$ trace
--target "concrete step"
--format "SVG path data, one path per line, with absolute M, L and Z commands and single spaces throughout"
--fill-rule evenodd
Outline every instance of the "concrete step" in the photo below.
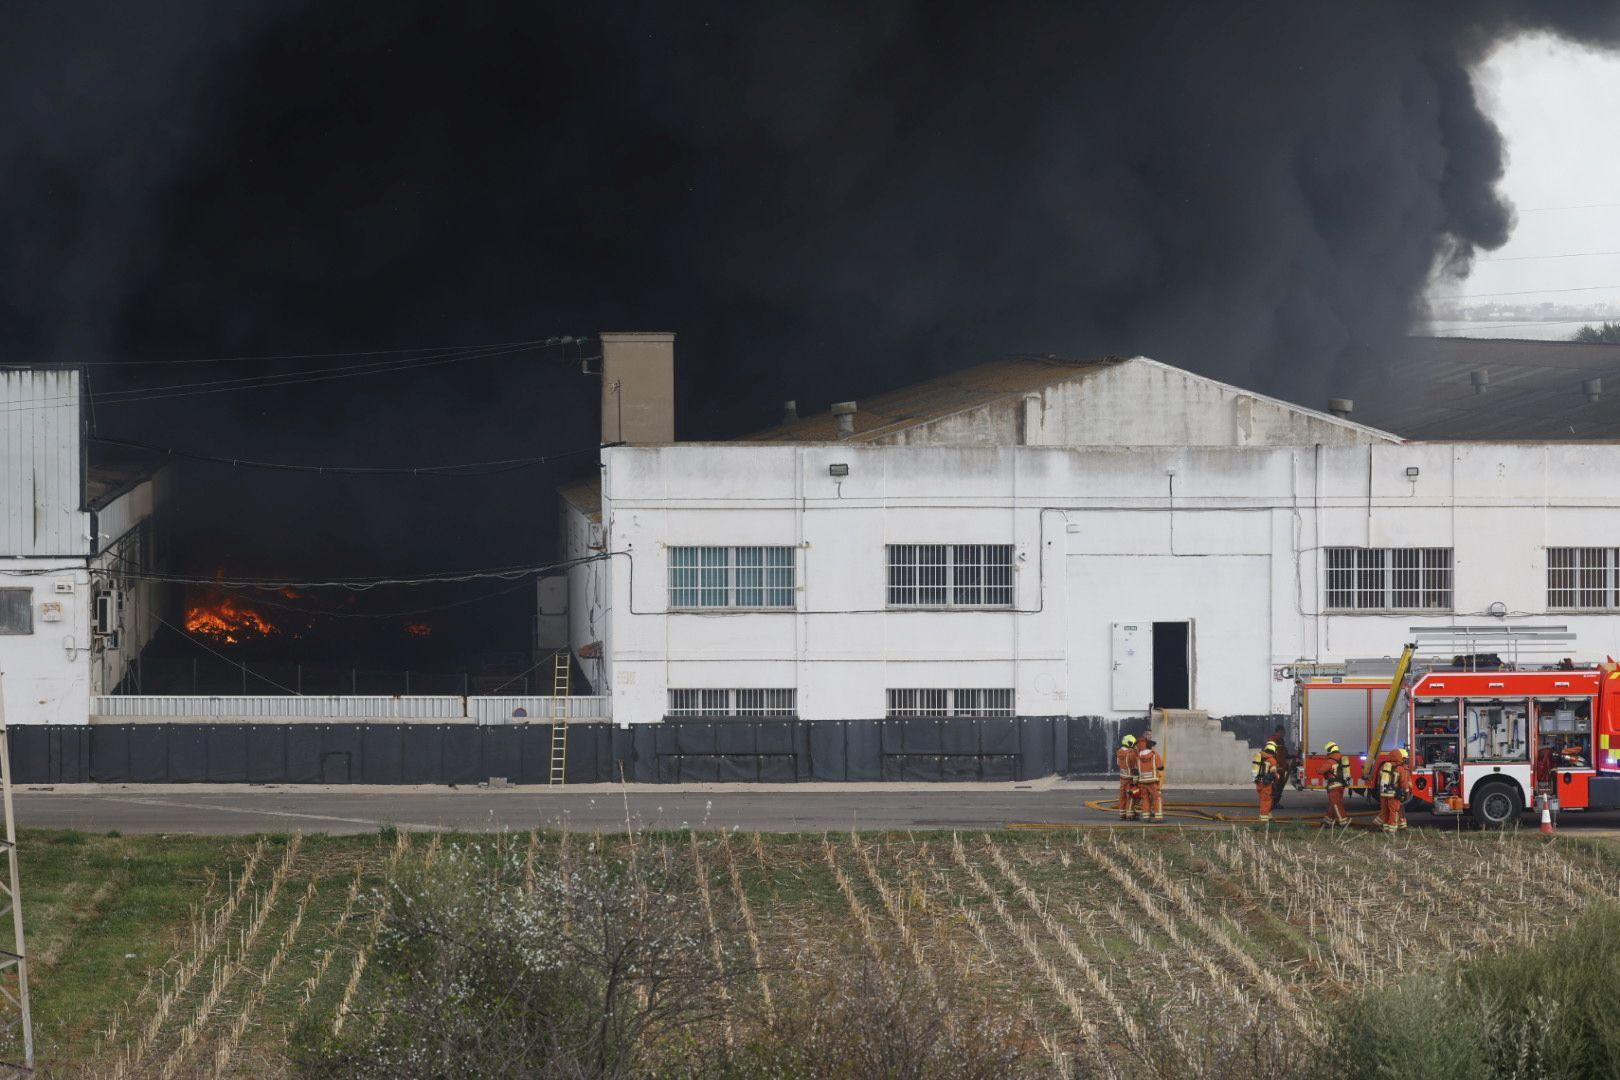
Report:
M 1166 761 L 1165 779 L 1168 786 L 1243 783 L 1250 779 L 1250 765 L 1253 752 L 1246 742 L 1222 728 L 1219 722 L 1202 710 L 1167 710 L 1155 710 L 1151 718 L 1151 726 Z

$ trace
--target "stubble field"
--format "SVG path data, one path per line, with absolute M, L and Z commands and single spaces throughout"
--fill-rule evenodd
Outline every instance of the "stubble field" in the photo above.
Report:
M 720 984 L 728 1011 L 765 1017 L 828 968 L 860 969 L 926 997 L 949 1027 L 993 1020 L 1031 1073 L 1144 1075 L 1171 1056 L 1193 1063 L 1231 1050 L 1219 1033 L 1264 1026 L 1309 1045 L 1335 1000 L 1457 958 L 1514 949 L 1557 930 L 1593 901 L 1620 896 L 1620 865 L 1606 842 L 1479 834 L 1350 835 L 1239 828 L 786 836 L 730 833 L 409 835 L 214 838 L 25 833 L 21 847 L 39 1065 L 46 1076 L 288 1076 L 288 1035 L 300 1024 L 339 1033 L 374 1022 L 384 986 L 375 954 L 390 919 L 389 883 L 405 870 L 431 875 L 437 862 L 476 845 L 527 876 L 572 880 L 578 864 L 635 858 L 679 868 L 694 888 L 695 929 L 717 969 L 742 973 Z M 725 1009 L 713 1019 L 717 1038 L 732 1038 Z

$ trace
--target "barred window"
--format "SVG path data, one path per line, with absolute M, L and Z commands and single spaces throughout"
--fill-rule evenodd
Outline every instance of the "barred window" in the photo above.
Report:
M 792 717 L 796 715 L 796 690 L 791 688 L 684 688 L 668 690 L 668 715 L 672 717 Z
M 795 564 L 793 548 L 784 546 L 707 547 L 674 547 L 669 550 L 669 605 L 672 609 L 735 608 L 793 608 L 795 600 Z
M 1377 548 L 1331 547 L 1326 549 L 1326 608 L 1345 610 L 1412 609 L 1423 610 L 1450 610 L 1453 606 L 1453 551 L 1449 548 Z
M 888 546 L 888 605 L 896 607 L 1011 607 L 1014 599 L 1013 576 L 1013 545 L 941 545 L 916 544 Z
M 0 588 L 0 635 L 29 635 L 33 633 L 32 588 Z
M 1620 608 L 1620 549 L 1609 547 L 1566 547 L 1548 549 L 1548 608 L 1606 610 Z
M 892 688 L 887 691 L 887 715 L 891 717 L 981 717 L 1014 715 L 1014 690 L 1009 688 Z

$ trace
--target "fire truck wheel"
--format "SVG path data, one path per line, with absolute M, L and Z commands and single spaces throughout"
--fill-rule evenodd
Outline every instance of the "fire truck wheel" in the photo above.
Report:
M 1491 829 L 1502 829 L 1514 823 L 1522 812 L 1523 806 L 1521 794 L 1516 785 L 1508 781 L 1487 781 L 1476 785 L 1471 798 L 1471 811 L 1479 827 Z

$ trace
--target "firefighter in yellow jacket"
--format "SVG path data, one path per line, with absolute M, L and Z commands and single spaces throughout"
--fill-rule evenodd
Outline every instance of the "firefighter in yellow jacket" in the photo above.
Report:
M 1323 748 L 1328 760 L 1320 771 L 1328 795 L 1329 809 L 1323 823 L 1339 826 L 1346 826 L 1351 823 L 1345 807 L 1345 795 L 1351 781 L 1351 765 L 1349 757 L 1341 752 L 1337 742 L 1328 741 Z
M 1272 819 L 1271 814 L 1274 797 L 1276 780 L 1281 771 L 1277 743 L 1268 741 L 1262 750 L 1254 754 L 1251 761 L 1251 773 L 1259 804 L 1259 822 L 1268 824 Z
M 1376 780 L 1380 805 L 1379 822 L 1383 831 L 1391 833 L 1407 828 L 1404 812 L 1404 800 L 1409 796 L 1411 771 L 1407 764 L 1408 752 L 1403 747 L 1385 756 L 1378 766 Z
M 1137 739 L 1135 735 L 1128 734 L 1123 737 L 1120 747 L 1116 750 L 1116 767 L 1119 774 L 1119 791 L 1118 808 L 1121 821 L 1137 818 L 1135 782 L 1136 770 L 1136 751 Z

